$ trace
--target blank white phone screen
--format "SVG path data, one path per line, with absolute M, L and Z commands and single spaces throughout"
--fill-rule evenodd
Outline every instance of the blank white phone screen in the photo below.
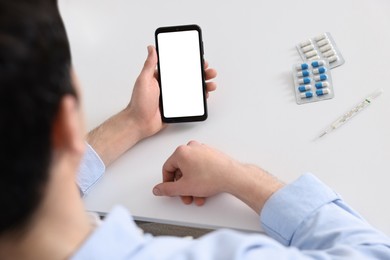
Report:
M 200 116 L 204 115 L 204 103 L 200 51 L 200 47 L 198 31 L 192 30 L 190 31 L 185 31 L 162 33 L 158 33 L 158 42 L 161 84 L 162 92 L 162 97 L 164 116 L 168 118 L 195 116 Z

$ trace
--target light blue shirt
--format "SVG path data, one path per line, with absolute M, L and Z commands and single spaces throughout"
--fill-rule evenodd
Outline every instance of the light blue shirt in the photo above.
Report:
M 333 191 L 314 176 L 310 174 L 305 174 L 294 182 L 286 186 L 271 196 L 265 205 L 260 215 L 259 223 L 267 234 L 248 234 L 230 230 L 220 230 L 212 232 L 196 240 L 191 240 L 174 237 L 154 237 L 150 235 L 140 233 L 130 214 L 125 208 L 118 206 L 113 209 L 104 221 L 70 259 L 219 259 L 223 260 L 232 259 L 332 259 L 390 259 L 390 241 L 389 237 L 376 230 L 371 226 L 357 213 L 352 209 Z M 97 182 L 104 172 L 104 165 L 92 148 L 88 147 L 83 163 L 80 169 L 78 181 L 84 195 L 93 184 Z

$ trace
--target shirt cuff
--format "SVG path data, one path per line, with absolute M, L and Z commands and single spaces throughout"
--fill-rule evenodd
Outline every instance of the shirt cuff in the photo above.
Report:
M 105 171 L 105 166 L 98 154 L 94 150 L 90 145 L 86 143 L 86 151 L 82 160 L 77 176 L 77 183 L 83 196 L 87 194 L 92 186 L 100 179 Z
M 261 224 L 266 233 L 286 246 L 290 245 L 292 237 L 300 225 L 312 214 L 323 206 L 336 200 L 340 199 L 337 194 L 313 175 L 309 173 L 307 173 L 292 183 L 284 187 L 272 195 L 266 202 L 260 215 Z

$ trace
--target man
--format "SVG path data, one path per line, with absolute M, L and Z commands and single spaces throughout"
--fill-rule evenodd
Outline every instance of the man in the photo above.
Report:
M 54 0 L 0 0 L 0 162 L 2 166 L 0 177 L 0 259 L 242 259 L 390 259 L 390 239 L 370 226 L 331 190 L 312 175 L 305 175 L 291 184 L 286 185 L 256 166 L 242 164 L 214 149 L 195 141 L 179 147 L 166 162 L 163 167 L 163 182 L 152 188 L 155 195 L 181 196 L 184 203 L 204 204 L 205 198 L 221 192 L 228 192 L 240 199 L 259 214 L 261 225 L 269 236 L 258 234 L 244 234 L 227 230 L 216 231 L 194 241 L 171 237 L 154 237 L 140 234 L 127 211 L 121 207 L 116 207 L 99 227 L 93 225 L 85 212 L 80 195 L 80 189 L 84 194 L 100 178 L 105 168 L 123 153 L 139 141 L 157 133 L 164 127 L 161 122 L 158 104 L 159 89 L 155 76 L 157 57 L 154 47 L 148 47 L 148 57 L 135 85 L 130 103 L 125 109 L 109 119 L 88 135 L 89 145 L 85 148 L 79 93 L 76 80 L 71 68 L 70 52 L 65 31 Z M 215 70 L 206 68 L 206 77 L 209 81 L 216 76 Z M 78 179 L 79 187 L 75 186 L 76 173 L 82 163 Z M 215 84 L 210 82 L 207 87 L 210 92 L 215 89 Z

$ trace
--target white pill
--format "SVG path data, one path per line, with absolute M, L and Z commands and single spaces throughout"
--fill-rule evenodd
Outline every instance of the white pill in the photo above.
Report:
M 334 54 L 336 53 L 332 50 L 329 51 L 323 54 L 326 58 L 336 55 Z
M 306 58 L 309 58 L 314 56 L 317 55 L 317 51 L 315 50 L 305 53 Z
M 317 55 L 315 56 L 314 56 L 308 59 L 308 60 L 312 60 L 310 61 L 314 60 L 318 60 L 321 58 Z
M 302 48 L 302 51 L 305 53 L 314 49 L 314 46 L 310 44 L 310 45 L 307 46 Z
M 320 49 L 321 52 L 325 52 L 331 50 L 332 48 L 333 47 L 329 44 L 325 45 L 322 47 Z
M 314 38 L 316 40 L 314 41 L 318 41 L 317 42 L 322 40 L 326 38 L 326 34 L 321 34 L 323 35 L 320 35 Z
M 329 63 L 332 63 L 337 61 L 338 60 L 338 56 L 336 55 L 332 56 L 328 58 Z
M 317 41 L 317 45 L 320 47 L 323 46 L 327 44 L 329 44 L 329 43 L 328 39 L 324 39 L 318 42 Z
M 306 46 L 311 44 L 311 41 L 310 40 L 306 40 L 306 41 L 300 43 L 300 47 L 302 48 Z

